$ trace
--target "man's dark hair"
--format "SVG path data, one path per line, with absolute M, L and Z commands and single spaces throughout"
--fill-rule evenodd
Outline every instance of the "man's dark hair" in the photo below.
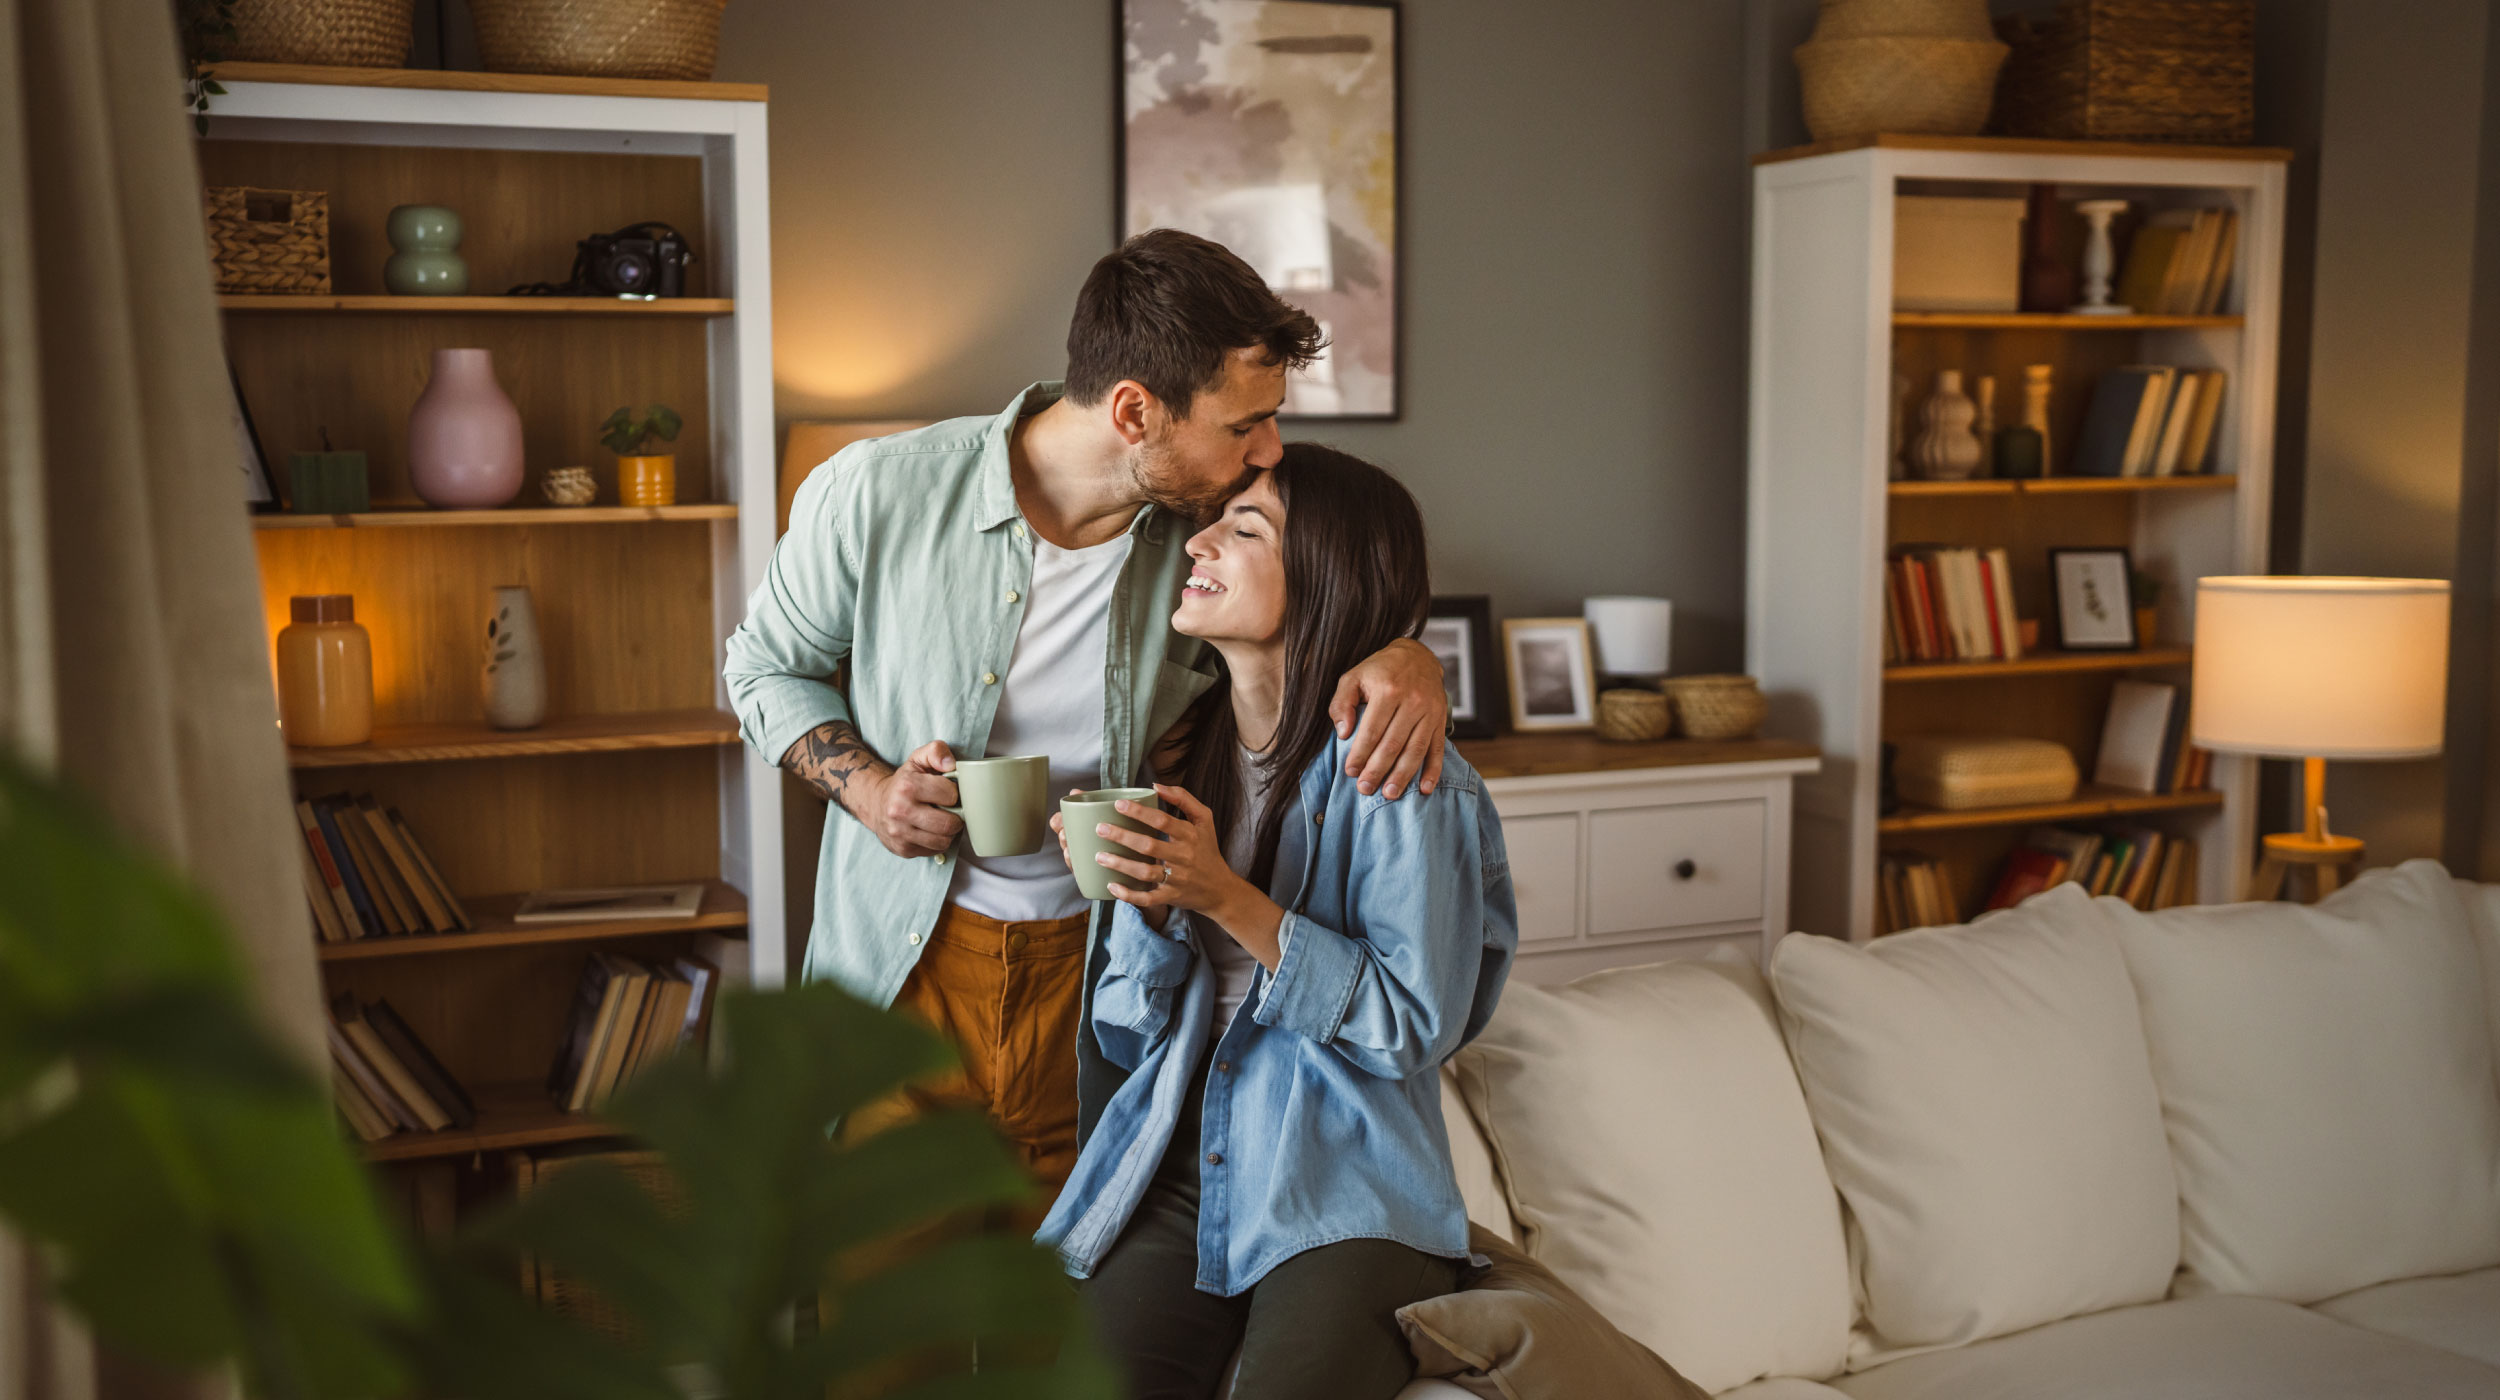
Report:
M 1066 397 L 1077 404 L 1097 404 L 1120 381 L 1132 378 L 1157 397 L 1176 418 L 1186 418 L 1197 394 L 1216 384 L 1232 351 L 1257 347 L 1264 363 L 1298 370 L 1312 362 L 1327 343 L 1315 319 L 1278 298 L 1251 267 L 1222 245 L 1178 230 L 1156 229 L 1136 235 L 1097 262 L 1080 291 L 1067 342 Z

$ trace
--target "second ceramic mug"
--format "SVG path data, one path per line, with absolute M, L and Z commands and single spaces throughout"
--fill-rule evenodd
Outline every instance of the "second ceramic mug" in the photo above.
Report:
M 1109 885 L 1116 882 L 1135 887 L 1132 877 L 1112 871 L 1098 863 L 1095 856 L 1104 852 L 1131 859 L 1140 859 L 1136 852 L 1096 833 L 1096 827 L 1103 823 L 1152 836 L 1157 834 L 1143 823 L 1118 812 L 1115 804 L 1123 799 L 1160 810 L 1160 799 L 1152 788 L 1111 788 L 1081 792 L 1060 800 L 1069 863 L 1082 895 L 1089 900 L 1110 899 Z
M 1050 780 L 1046 755 L 958 759 L 950 777 L 958 784 L 959 804 L 945 809 L 963 818 L 972 853 L 984 857 L 1031 855 L 1043 849 L 1052 835 L 1048 829 Z

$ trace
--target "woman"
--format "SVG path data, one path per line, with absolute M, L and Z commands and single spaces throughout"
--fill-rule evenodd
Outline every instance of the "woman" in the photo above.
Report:
M 1453 751 L 1434 793 L 1393 802 L 1360 794 L 1326 713 L 1337 675 L 1423 622 L 1430 598 L 1422 526 L 1413 498 L 1380 468 L 1323 447 L 1295 444 L 1188 545 L 1196 566 L 1172 623 L 1220 653 L 1225 678 L 1192 709 L 1181 751 L 1158 761 L 1181 782 L 1157 787 L 1164 811 L 1124 804 L 1156 837 L 1101 828 L 1131 852 L 1101 857 L 1118 877 L 1079 1049 L 1090 1135 L 1041 1232 L 1089 1292 L 1104 1341 L 1140 1400 L 1204 1400 L 1238 1347 L 1240 1400 L 1387 1400 L 1412 1377 L 1395 1310 L 1454 1289 L 1468 1231 L 1443 1129 L 1436 1071 L 1490 1016 L 1516 944 L 1516 915 L 1499 823 L 1474 771 Z

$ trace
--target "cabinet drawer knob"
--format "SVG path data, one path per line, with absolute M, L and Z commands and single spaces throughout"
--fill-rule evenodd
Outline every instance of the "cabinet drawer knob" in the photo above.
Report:
M 1693 860 L 1687 858 L 1678 861 L 1673 868 L 1674 875 L 1680 880 L 1690 880 L 1697 874 L 1697 866 Z

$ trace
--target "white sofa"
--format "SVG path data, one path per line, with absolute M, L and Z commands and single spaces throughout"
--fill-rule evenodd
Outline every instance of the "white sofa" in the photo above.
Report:
M 1741 1400 L 2062 1400 L 2066 1397 L 2500 1397 L 2500 891 L 2418 862 L 2368 876 L 2319 906 L 2236 904 L 2147 913 L 2064 886 L 1966 926 L 1896 935 L 1862 948 L 1796 934 L 1777 947 L 1768 980 L 1742 961 L 1681 962 L 1602 972 L 1560 988 L 1513 985 L 1489 1030 L 1444 1072 L 1444 1105 L 1472 1217 L 1521 1243 L 1621 1327 L 1713 1393 Z M 1456 1400 L 1466 1393 L 1444 1381 L 1416 1381 L 1401 1400 Z

